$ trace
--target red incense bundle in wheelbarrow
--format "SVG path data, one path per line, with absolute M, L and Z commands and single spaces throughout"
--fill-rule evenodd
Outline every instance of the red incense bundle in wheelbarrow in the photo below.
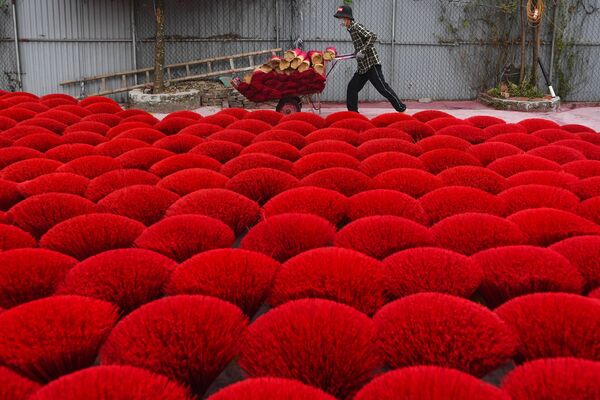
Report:
M 266 73 L 259 69 L 253 73 L 249 82 L 247 77 L 244 82 L 238 83 L 236 89 L 247 98 L 252 101 L 257 102 L 279 99 L 286 97 L 294 97 L 312 94 L 321 93 L 325 87 L 325 76 L 317 72 L 313 68 L 309 68 L 303 71 L 295 70 L 288 74 L 281 74 L 274 71 Z
M 312 105 L 311 95 L 319 94 L 325 89 L 326 75 L 326 63 L 332 60 L 334 67 L 337 59 L 347 59 L 353 56 L 338 56 L 335 48 L 329 47 L 325 52 L 311 51 L 307 53 L 297 49 L 285 51 L 283 58 L 276 56 L 250 74 L 244 77 L 243 82 L 237 79 L 232 82 L 234 87 L 249 100 L 255 102 L 263 102 L 271 100 L 279 100 L 278 111 L 289 106 L 297 111 L 301 110 L 301 98 L 305 97 Z
M 271 67 L 270 63 L 265 63 L 267 64 L 264 64 L 258 68 L 251 74 L 244 76 L 244 82 L 248 84 L 250 84 L 255 77 L 267 74 L 272 72 L 273 71 L 273 67 Z

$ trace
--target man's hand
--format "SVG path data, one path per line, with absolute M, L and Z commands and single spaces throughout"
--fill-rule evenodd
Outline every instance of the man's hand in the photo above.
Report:
M 360 60 L 364 59 L 365 57 L 365 55 L 363 51 L 361 50 L 357 52 L 356 51 L 356 55 L 355 53 L 357 59 Z

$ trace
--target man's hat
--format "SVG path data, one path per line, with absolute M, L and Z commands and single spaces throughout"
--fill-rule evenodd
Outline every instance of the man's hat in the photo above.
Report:
M 352 10 L 353 9 L 349 6 L 344 5 L 346 6 L 340 6 L 337 10 L 336 14 L 334 14 L 334 17 L 339 19 L 342 18 L 347 18 L 351 20 L 354 20 Z

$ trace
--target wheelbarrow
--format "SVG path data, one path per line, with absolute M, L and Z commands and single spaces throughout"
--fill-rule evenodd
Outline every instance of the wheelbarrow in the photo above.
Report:
M 287 75 L 286 81 L 291 83 L 291 89 L 279 91 L 273 89 L 268 81 L 247 84 L 242 82 L 239 78 L 232 80 L 232 86 L 249 100 L 256 103 L 264 103 L 271 104 L 275 107 L 276 111 L 286 115 L 302 111 L 303 103 L 310 105 L 312 111 L 321 111 L 321 94 L 325 88 L 329 76 L 340 61 L 348 60 L 356 58 L 356 54 L 338 55 L 332 60 L 327 72 L 323 75 L 318 74 L 311 69 L 305 72 L 294 71 Z

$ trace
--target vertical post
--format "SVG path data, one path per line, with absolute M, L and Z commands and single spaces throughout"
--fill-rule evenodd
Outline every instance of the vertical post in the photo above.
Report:
M 275 4 L 275 16 L 276 14 L 275 23 L 276 43 L 276 48 L 280 48 L 280 24 L 279 17 L 280 19 L 279 6 L 279 0 L 274 0 Z
M 130 0 L 130 20 L 132 43 L 132 62 L 133 70 L 137 70 L 137 49 L 136 42 L 137 44 L 136 29 L 136 13 L 135 0 Z M 134 74 L 134 81 L 136 86 L 138 83 L 138 78 L 137 74 Z
M 153 93 L 161 93 L 164 89 L 164 75 L 165 53 L 165 43 L 164 39 L 165 27 L 165 5 L 164 0 L 156 0 L 155 5 L 156 30 L 155 45 L 154 82 Z
M 549 77 L 549 81 L 552 82 L 553 78 L 554 69 L 555 53 L 555 48 L 557 28 L 557 19 L 558 9 L 560 6 L 560 2 L 555 2 L 554 5 L 553 20 L 552 25 L 553 23 L 553 34 L 551 46 L 550 66 Z
M 299 12 L 297 0 L 291 0 L 291 12 L 290 41 L 293 46 L 294 41 L 299 37 L 297 33 L 298 31 L 298 26 L 297 26 L 299 18 Z
M 520 76 L 519 83 L 522 83 L 525 78 L 526 50 L 526 37 L 527 33 L 526 28 L 527 27 L 526 22 L 526 15 L 525 4 L 524 0 L 520 0 L 521 32 L 521 57 Z
M 538 77 L 537 68 L 539 55 L 540 45 L 540 38 L 541 22 L 534 26 L 534 41 L 532 61 L 532 66 L 531 64 L 532 69 L 531 73 L 532 81 L 532 85 L 537 88 L 538 84 Z
M 19 39 L 18 26 L 18 21 L 16 7 L 16 0 L 12 0 L 12 5 L 13 23 L 14 33 L 15 51 L 17 67 L 17 71 L 19 90 L 23 90 L 23 84 L 21 68 L 20 57 Z
M 396 58 L 395 54 L 396 34 L 396 22 L 397 4 L 397 0 L 393 0 L 392 11 L 392 28 L 391 51 L 391 78 L 392 86 L 396 87 L 395 86 L 397 80 L 396 77 Z

